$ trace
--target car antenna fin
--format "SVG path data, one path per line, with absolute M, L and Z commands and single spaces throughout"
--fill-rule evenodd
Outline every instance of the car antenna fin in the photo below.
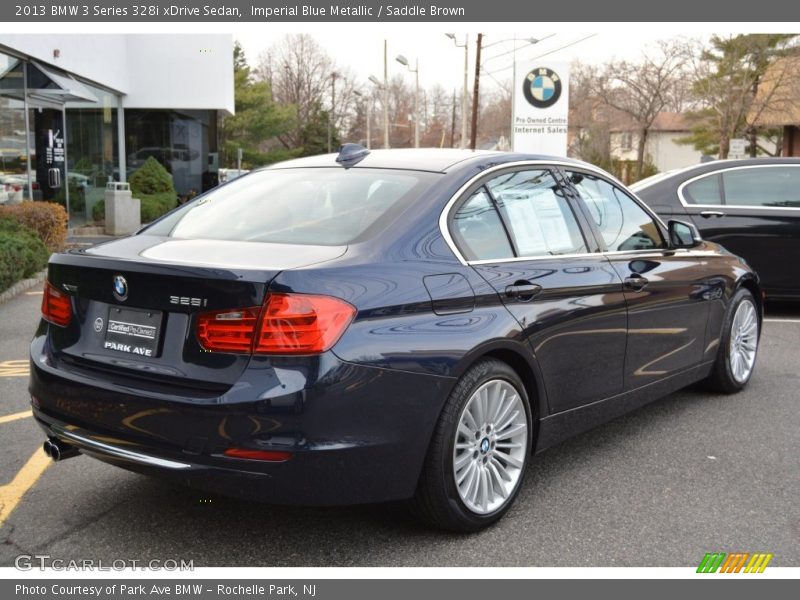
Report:
M 370 154 L 371 151 L 359 144 L 353 143 L 346 143 L 341 146 L 338 154 L 335 160 L 346 169 L 353 167 Z

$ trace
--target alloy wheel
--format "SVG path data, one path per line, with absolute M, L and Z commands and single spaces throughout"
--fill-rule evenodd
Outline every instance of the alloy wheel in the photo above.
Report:
M 739 383 L 745 382 L 751 374 L 755 362 L 758 340 L 758 322 L 755 308 L 751 301 L 745 300 L 738 305 L 732 321 L 729 345 L 729 360 L 732 377 Z
M 528 428 L 526 412 L 521 396 L 513 385 L 504 379 L 493 379 L 480 386 L 467 401 L 459 418 L 453 451 L 453 470 L 457 489 L 462 502 L 471 511 L 478 514 L 488 514 L 501 508 L 512 495 L 521 478 L 528 449 Z

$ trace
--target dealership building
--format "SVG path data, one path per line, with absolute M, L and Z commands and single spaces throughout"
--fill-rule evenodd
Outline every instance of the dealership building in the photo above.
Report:
M 189 196 L 215 185 L 218 174 L 217 123 L 219 115 L 234 113 L 233 44 L 231 35 L 61 34 L 0 34 L 0 203 L 25 199 L 59 201 L 69 207 L 72 227 L 91 220 L 92 207 L 102 197 L 108 181 L 124 181 L 149 157 L 154 157 L 171 172 L 178 195 Z

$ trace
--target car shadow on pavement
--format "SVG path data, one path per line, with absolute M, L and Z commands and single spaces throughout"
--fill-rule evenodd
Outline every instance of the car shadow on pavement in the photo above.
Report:
M 497 557 L 471 553 L 472 539 L 491 545 L 520 536 L 550 544 L 564 534 L 564 528 L 553 530 L 559 514 L 570 510 L 573 523 L 566 532 L 585 529 L 587 522 L 618 519 L 625 502 L 616 502 L 613 495 L 628 485 L 646 495 L 648 485 L 653 486 L 653 470 L 669 471 L 669 461 L 659 444 L 653 445 L 699 412 L 714 411 L 721 398 L 690 389 L 671 395 L 548 450 L 531 460 L 518 501 L 506 517 L 489 530 L 467 536 L 432 530 L 416 521 L 401 503 L 325 508 L 276 506 L 210 494 L 104 465 L 95 465 L 117 483 L 97 481 L 89 488 L 70 490 L 71 505 L 81 504 L 85 493 L 96 507 L 84 517 L 61 504 L 50 509 L 70 511 L 71 527 L 35 550 L 63 558 L 118 557 L 149 559 L 155 556 L 193 560 L 195 566 L 274 566 L 499 565 Z M 83 457 L 54 467 L 58 469 L 90 459 Z M 519 556 L 520 565 L 529 565 L 533 557 Z M 612 506 L 596 512 L 605 500 Z M 617 479 L 626 468 L 629 472 L 622 480 Z M 34 536 L 40 543 L 48 536 Z

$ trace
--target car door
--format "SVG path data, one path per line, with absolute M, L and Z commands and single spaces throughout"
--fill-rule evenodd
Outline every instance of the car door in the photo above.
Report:
M 560 186 L 552 169 L 534 165 L 500 170 L 472 186 L 457 205 L 450 222 L 451 234 L 467 261 L 497 292 L 502 301 L 518 322 L 542 373 L 551 413 L 563 411 L 622 392 L 627 320 L 625 300 L 620 277 L 600 253 L 592 236 L 587 237 L 587 224 Z
M 800 283 L 796 266 L 800 257 L 800 164 L 772 164 L 743 166 L 719 171 L 689 180 L 678 189 L 679 198 L 704 238 L 720 244 L 733 253 L 743 257 L 757 271 L 768 294 L 774 296 L 800 296 Z
M 581 199 L 583 208 L 604 248 L 604 255 L 622 280 L 628 308 L 628 332 L 625 365 L 625 389 L 632 390 L 700 364 L 703 355 L 708 306 L 703 267 L 690 251 L 670 249 L 662 224 L 648 210 L 619 186 L 595 173 L 579 169 L 565 169 L 566 176 Z

